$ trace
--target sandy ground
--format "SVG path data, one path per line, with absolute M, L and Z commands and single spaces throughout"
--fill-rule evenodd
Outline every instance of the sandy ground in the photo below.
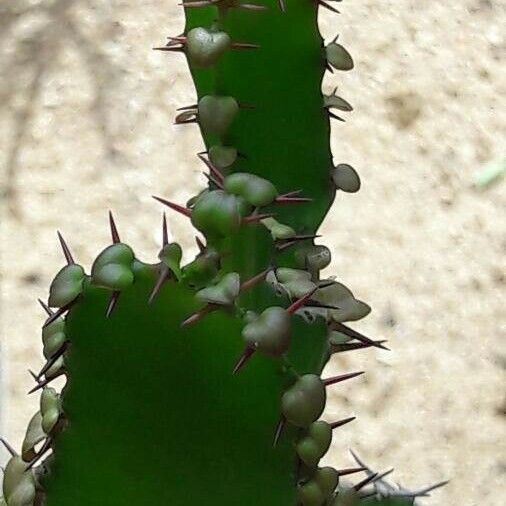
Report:
M 335 253 L 330 273 L 334 273 L 375 309 L 359 326 L 363 331 L 389 339 L 393 352 L 365 352 L 331 361 L 328 372 L 367 368 L 367 377 L 333 390 L 325 416 L 330 420 L 356 413 L 358 420 L 339 432 L 327 460 L 337 466 L 351 464 L 347 449 L 353 447 L 376 468 L 396 467 L 396 478 L 412 488 L 448 477 L 452 483 L 423 504 L 497 506 L 505 500 L 506 450 L 505 325 L 506 182 L 480 192 L 473 185 L 473 177 L 489 163 L 505 158 L 506 44 L 501 27 L 506 26 L 506 4 L 500 0 L 449 0 L 445 2 L 405 0 L 361 1 L 340 3 L 341 16 L 322 14 L 321 30 L 328 39 L 338 33 L 356 58 L 355 72 L 325 79 L 325 90 L 338 83 L 343 96 L 356 106 L 346 125 L 334 125 L 332 143 L 336 161 L 352 163 L 361 173 L 364 189 L 358 194 L 339 197 L 322 230 Z M 193 154 L 202 147 L 196 127 L 176 128 L 171 124 L 175 108 L 193 101 L 193 88 L 182 57 L 166 58 L 149 50 L 168 35 L 182 32 L 182 13 L 173 0 L 3 0 L 0 6 L 0 163 L 4 193 L 2 201 L 1 348 L 0 431 L 18 446 L 37 400 L 24 394 L 32 384 L 26 369 L 41 366 L 40 327 L 43 317 L 35 298 L 45 297 L 50 280 L 63 263 L 54 230 L 62 230 L 80 261 L 86 265 L 107 242 L 106 210 L 113 209 L 123 235 L 144 259 L 153 259 L 158 246 L 160 208 L 149 199 L 154 192 L 180 202 L 203 185 Z M 170 224 L 173 237 L 186 246 L 187 258 L 195 253 L 188 224 L 176 216 Z

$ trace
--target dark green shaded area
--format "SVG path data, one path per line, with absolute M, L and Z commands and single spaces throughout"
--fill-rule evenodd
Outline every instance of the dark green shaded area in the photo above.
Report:
M 69 428 L 59 435 L 56 442 L 56 461 L 46 485 L 48 506 L 207 505 L 252 505 L 293 506 L 295 494 L 295 456 L 292 445 L 297 432 L 291 428 L 284 434 L 277 448 L 272 448 L 274 430 L 279 418 L 280 395 L 289 378 L 281 370 L 279 361 L 257 356 L 235 377 L 230 373 L 243 345 L 240 335 L 241 322 L 223 313 L 215 313 L 190 329 L 179 329 L 180 322 L 195 308 L 192 293 L 174 283 L 167 284 L 152 307 L 145 303 L 155 279 L 145 279 L 122 294 L 117 309 L 109 321 L 103 317 L 109 293 L 104 290 L 87 287 L 84 299 L 70 314 L 67 326 L 72 346 L 67 362 L 70 378 L 64 397 L 64 410 L 70 422 Z M 326 346 L 325 329 L 319 325 L 308 327 L 294 316 L 294 331 L 290 355 L 299 372 L 320 371 L 323 352 Z

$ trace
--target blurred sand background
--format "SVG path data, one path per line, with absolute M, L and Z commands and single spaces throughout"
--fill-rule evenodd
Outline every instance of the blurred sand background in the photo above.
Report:
M 332 145 L 336 163 L 351 162 L 361 174 L 364 188 L 357 195 L 340 195 L 324 225 L 325 242 L 335 253 L 330 271 L 373 307 L 373 314 L 356 326 L 367 334 L 388 339 L 393 352 L 364 351 L 332 360 L 327 373 L 367 369 L 367 375 L 332 391 L 325 417 L 332 420 L 356 413 L 359 420 L 340 430 L 326 461 L 340 467 L 352 464 L 347 449 L 352 446 L 374 469 L 396 468 L 395 478 L 411 488 L 448 478 L 452 482 L 423 505 L 504 505 L 506 468 L 506 371 L 505 325 L 506 181 L 480 191 L 472 185 L 477 172 L 506 156 L 506 39 L 506 5 L 504 0 L 448 0 L 444 2 L 411 0 L 349 1 L 339 4 L 342 15 L 321 14 L 321 31 L 329 41 L 337 32 L 356 60 L 355 72 L 325 77 L 325 91 L 339 83 L 341 94 L 356 107 L 345 125 L 333 125 Z M 184 58 L 177 55 L 166 57 L 150 49 L 183 29 L 183 16 L 175 0 L 1 0 L 0 7 L 0 161 L 3 195 L 1 205 L 1 347 L 0 432 L 18 446 L 38 399 L 24 395 L 33 384 L 26 369 L 41 366 L 40 326 L 44 317 L 35 299 L 47 296 L 47 286 L 63 262 L 55 231 L 62 230 L 79 261 L 88 266 L 108 240 L 106 210 L 113 209 L 123 238 L 131 244 L 143 260 L 154 260 L 157 251 L 161 208 L 149 198 L 154 193 L 182 202 L 204 183 L 194 154 L 203 147 L 196 126 L 173 127 L 175 107 L 194 102 L 194 92 Z M 196 252 L 188 222 L 174 215 L 170 224 L 172 236 L 185 246 L 188 259 Z M 0 449 L 0 464 L 7 455 Z

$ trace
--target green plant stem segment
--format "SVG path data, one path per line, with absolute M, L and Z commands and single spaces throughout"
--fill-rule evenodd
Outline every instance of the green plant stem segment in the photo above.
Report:
M 20 456 L 13 448 L 4 474 L 2 506 L 346 506 L 372 504 L 393 504 L 375 484 L 381 478 L 362 465 L 344 469 L 319 466 L 336 430 L 354 419 L 347 413 L 331 422 L 321 420 L 329 389 L 362 373 L 344 373 L 332 378 L 320 377 L 331 354 L 384 345 L 355 331 L 345 323 L 365 317 L 371 309 L 342 284 L 319 274 L 331 262 L 328 248 L 314 243 L 315 235 L 338 190 L 354 193 L 361 187 L 357 172 L 344 162 L 334 168 L 329 140 L 332 109 L 351 111 L 351 104 L 334 94 L 324 97 L 320 86 L 325 70 L 351 70 L 354 61 L 337 39 L 325 47 L 317 26 L 318 2 L 311 0 L 287 0 L 286 5 L 272 0 L 186 0 L 184 35 L 170 37 L 166 46 L 156 49 L 187 58 L 197 92 L 197 104 L 181 107 L 175 123 L 199 123 L 207 150 L 194 160 L 208 173 L 209 186 L 185 205 L 154 197 L 178 219 L 189 219 L 198 232 L 199 255 L 187 265 L 181 265 L 182 252 L 178 243 L 170 243 L 164 214 L 158 264 L 145 264 L 137 259 L 133 250 L 122 242 L 114 218 L 109 215 L 112 243 L 99 254 L 88 274 L 75 260 L 63 237 L 59 236 L 66 262 L 51 285 L 42 336 L 46 363 L 35 377 L 33 393 L 41 395 L 40 408 L 30 421 Z M 342 477 L 370 472 L 353 485 L 343 483 Z M 52 386 L 54 379 L 64 377 L 67 381 L 60 395 Z M 395 498 L 395 504 L 411 504 L 414 497 Z

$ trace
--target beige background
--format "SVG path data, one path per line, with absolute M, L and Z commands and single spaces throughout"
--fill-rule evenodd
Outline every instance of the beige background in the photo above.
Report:
M 327 243 L 335 251 L 330 271 L 374 307 L 372 315 L 356 326 L 372 335 L 389 339 L 393 353 L 366 351 L 331 361 L 327 373 L 367 368 L 367 376 L 332 389 L 325 417 L 331 420 L 356 413 L 358 421 L 339 431 L 327 460 L 336 466 L 351 465 L 347 448 L 354 447 L 371 465 L 380 469 L 396 466 L 396 478 L 412 488 L 448 477 L 452 483 L 423 504 L 500 505 L 505 495 L 506 454 L 505 323 L 506 182 L 481 192 L 473 187 L 473 177 L 489 163 L 505 158 L 506 44 L 506 5 L 503 0 L 364 0 L 339 3 L 342 15 L 321 15 L 321 29 L 327 39 L 338 33 L 357 61 L 354 73 L 325 78 L 325 91 L 338 83 L 343 96 L 356 106 L 346 125 L 334 125 L 332 143 L 336 162 L 353 163 L 362 175 L 363 189 L 358 195 L 340 195 L 323 228 Z M 202 146 L 196 126 L 172 127 L 175 107 L 193 102 L 193 89 L 184 58 L 153 53 L 149 48 L 182 31 L 183 19 L 175 0 L 2 0 L 0 7 L 0 166 L 2 171 L 1 372 L 1 432 L 18 446 L 29 418 L 36 408 L 37 398 L 24 395 L 32 384 L 26 369 L 41 366 L 40 326 L 44 317 L 35 299 L 46 296 L 48 283 L 63 263 L 54 230 L 61 229 L 79 260 L 87 266 L 107 241 L 106 211 L 113 208 L 122 234 L 144 260 L 154 260 L 158 245 L 160 207 L 149 198 L 153 192 L 182 202 L 203 184 L 195 154 Z M 187 258 L 195 253 L 188 222 L 174 215 L 170 224 L 172 235 L 186 247 Z

